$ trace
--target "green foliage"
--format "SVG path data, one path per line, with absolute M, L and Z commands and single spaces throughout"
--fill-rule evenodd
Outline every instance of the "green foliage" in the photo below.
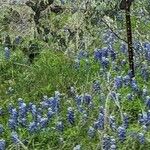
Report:
M 93 125 L 93 123 L 98 116 L 99 110 L 99 106 L 106 106 L 107 113 L 116 116 L 118 125 L 121 125 L 122 119 L 121 112 L 127 112 L 131 124 L 128 133 L 133 131 L 137 132 L 141 131 L 140 127 L 137 122 L 138 114 L 144 112 L 142 111 L 147 109 L 142 98 L 134 92 L 134 100 L 127 100 L 127 94 L 132 92 L 131 88 L 127 87 L 123 87 L 116 92 L 121 93 L 121 98 L 117 103 L 110 98 L 109 93 L 113 88 L 114 77 L 121 75 L 123 76 L 127 74 L 128 70 L 128 64 L 122 65 L 120 64 L 123 59 L 127 60 L 127 56 L 123 54 L 120 54 L 120 41 L 116 42 L 113 47 L 117 55 L 117 58 L 115 62 L 111 61 L 107 70 L 102 70 L 102 65 L 97 62 L 93 59 L 93 50 L 107 46 L 107 42 L 103 39 L 104 35 L 108 28 L 101 19 L 104 19 L 113 30 L 121 37 L 125 39 L 126 35 L 125 30 L 124 13 L 118 10 L 118 0 L 108 2 L 104 1 L 103 2 L 94 0 L 86 7 L 91 11 L 66 9 L 71 7 L 80 8 L 79 6 L 86 5 L 84 1 L 79 1 L 76 3 L 67 2 L 64 7 L 57 0 L 55 4 L 64 8 L 62 13 L 58 14 L 45 9 L 39 18 L 41 34 L 36 38 L 33 37 L 35 29 L 35 25 L 32 18 L 28 18 L 33 12 L 26 6 L 24 15 L 28 15 L 23 22 L 29 19 L 31 22 L 27 29 L 21 28 L 19 35 L 23 36 L 24 40 L 20 45 L 15 47 L 14 52 L 11 48 L 11 55 L 10 60 L 5 60 L 4 55 L 4 42 L 0 43 L 0 107 L 7 108 L 9 103 L 17 105 L 17 99 L 20 97 L 24 99 L 27 103 L 32 102 L 36 104 L 39 104 L 43 95 L 52 96 L 54 92 L 58 90 L 62 93 L 61 108 L 61 115 L 54 119 L 52 121 L 49 125 L 54 127 L 56 122 L 57 121 L 62 119 L 65 125 L 65 129 L 64 133 L 54 132 L 55 129 L 50 127 L 36 134 L 30 135 L 27 130 L 22 128 L 17 131 L 21 139 L 27 139 L 29 144 L 26 144 L 29 150 L 43 150 L 47 149 L 58 150 L 72 150 L 77 144 L 81 144 L 82 150 L 92 150 L 101 149 L 101 139 L 104 135 L 105 131 L 97 132 L 95 137 L 91 140 L 87 135 L 88 127 Z M 68 96 L 68 88 L 72 86 L 76 88 L 78 94 L 87 93 L 92 93 L 92 85 L 94 80 L 99 80 L 102 88 L 99 94 L 93 94 L 93 103 L 96 109 L 92 110 L 88 110 L 85 104 L 83 107 L 90 115 L 90 116 L 85 124 L 81 121 L 81 114 L 75 110 L 76 118 L 75 126 L 70 126 L 64 118 L 66 118 L 67 108 L 71 106 L 76 110 L 75 100 Z M 140 39 L 145 41 L 145 33 L 149 40 L 149 28 L 150 24 L 148 21 L 145 26 L 146 19 L 139 18 L 138 13 L 141 7 L 141 2 L 133 3 L 132 14 L 132 27 L 134 35 L 132 39 L 136 40 Z M 18 28 L 13 31 L 10 27 L 18 25 L 19 27 L 19 22 L 13 20 L 9 13 L 9 9 L 5 8 L 0 18 L 0 33 L 2 41 L 5 36 L 9 33 L 12 41 L 18 33 Z M 117 140 L 118 150 L 124 150 L 128 149 L 135 150 L 148 150 L 150 146 L 149 142 L 150 136 L 149 132 L 146 133 L 147 143 L 143 145 L 139 143 L 139 141 L 128 136 L 125 142 L 122 143 Z M 11 132 L 6 125 L 5 132 L 1 135 L 1 138 L 7 139 L 8 149 L 18 149 L 15 145 L 12 146 L 10 135 Z M 136 81 L 141 89 L 150 87 L 150 83 L 145 81 L 140 76 L 140 70 L 137 69 Z M 80 59 L 80 68 L 77 68 L 76 60 L 77 54 L 82 50 L 88 51 L 89 55 L 88 59 Z M 5 114 L 4 117 L 0 117 L 0 123 L 7 124 L 8 114 Z M 33 53 L 38 53 L 31 64 L 29 61 L 29 55 Z M 107 127 L 106 132 L 111 135 L 117 138 L 117 133 L 111 131 L 109 127 Z M 147 1 L 145 0 L 143 6 L 149 14 Z M 121 70 L 115 71 L 112 69 L 115 64 L 122 69 Z M 9 87 L 13 88 L 13 93 L 8 93 Z M 30 40 L 33 44 L 37 44 L 34 48 L 31 45 Z M 21 12 L 18 8 L 14 7 L 17 12 Z M 31 120 L 30 114 L 27 119 Z M 64 142 L 60 141 L 63 137 Z M 49 1 L 50 5 L 53 1 Z M 140 59 L 144 59 L 142 55 Z M 46 38 L 49 40 L 42 40 Z M 120 107 L 117 106 L 119 102 Z

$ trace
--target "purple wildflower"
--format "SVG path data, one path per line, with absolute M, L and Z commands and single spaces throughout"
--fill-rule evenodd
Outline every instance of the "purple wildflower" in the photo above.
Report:
M 74 124 L 75 120 L 74 112 L 73 111 L 72 107 L 69 107 L 68 110 L 67 115 L 67 119 L 70 124 Z
M 110 137 L 108 135 L 104 135 L 103 139 L 102 140 L 102 146 L 103 148 L 101 149 L 105 150 L 109 150 L 111 145 L 110 141 L 111 143 L 111 141 Z
M 120 127 L 119 126 L 117 130 L 118 132 L 118 136 L 120 141 L 124 141 L 126 137 L 126 131 L 125 127 L 121 126 Z
M 88 130 L 88 135 L 91 139 L 92 138 L 95 136 L 95 129 L 94 128 L 90 126 Z
M 4 132 L 4 128 L 2 124 L 0 124 L 0 135 Z
M 114 80 L 114 84 L 115 88 L 119 89 L 120 88 L 122 87 L 123 83 L 122 77 L 121 76 L 117 76 Z
M 85 104 L 89 105 L 92 99 L 92 96 L 90 94 L 86 93 L 85 94 L 83 98 Z
M 129 119 L 127 114 L 125 113 L 123 113 L 123 125 L 126 129 L 128 127 L 129 123 Z
M 116 130 L 116 128 L 115 117 L 114 116 L 110 116 L 109 119 L 110 128 L 114 131 Z
M 63 122 L 62 121 L 58 121 L 56 125 L 56 129 L 61 132 L 63 132 L 64 128 Z
M 6 148 L 6 144 L 5 140 L 1 139 L 0 140 L 0 150 L 5 150 Z
M 13 142 L 13 143 L 18 144 L 20 141 L 17 133 L 16 132 L 12 132 L 11 134 L 11 138 Z
M 33 123 L 32 121 L 29 125 L 29 128 L 28 129 L 30 133 L 33 133 L 37 131 L 38 129 L 37 123 L 33 121 Z
M 138 138 L 141 144 L 144 144 L 145 142 L 145 137 L 143 133 L 139 133 L 138 136 Z
M 4 50 L 5 52 L 5 59 L 8 60 L 10 59 L 10 49 L 7 47 L 6 46 Z

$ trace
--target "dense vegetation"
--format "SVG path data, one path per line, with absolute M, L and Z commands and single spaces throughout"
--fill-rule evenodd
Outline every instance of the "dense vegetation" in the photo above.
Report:
M 126 40 L 126 32 L 125 15 L 124 11 L 119 9 L 120 0 L 109 1 L 107 0 L 82 1 L 78 0 L 44 1 L 40 0 L 36 1 L 33 0 L 22 5 L 11 5 L 3 4 L 0 8 L 1 15 L 0 16 L 0 150 L 10 149 L 23 150 L 57 150 L 125 150 L 129 149 L 134 150 L 150 150 L 150 144 L 150 65 L 150 4 L 149 0 L 145 0 L 141 1 L 135 0 L 131 7 L 131 15 L 133 38 L 135 73 L 135 78 L 131 78 L 128 61 L 128 52 Z

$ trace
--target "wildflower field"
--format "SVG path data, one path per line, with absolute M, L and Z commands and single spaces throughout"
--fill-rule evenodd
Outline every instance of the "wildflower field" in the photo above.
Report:
M 132 71 L 129 66 L 129 59 L 126 20 L 126 11 L 119 8 L 121 0 L 115 0 L 111 1 L 107 0 L 40 0 L 29 0 L 21 2 L 17 1 L 10 4 L 0 1 L 0 104 L 0 150 L 150 150 L 150 0 L 127 0 L 132 3 L 130 11 L 132 34 L 132 48 L 134 52 L 134 66 L 135 76 L 132 78 Z

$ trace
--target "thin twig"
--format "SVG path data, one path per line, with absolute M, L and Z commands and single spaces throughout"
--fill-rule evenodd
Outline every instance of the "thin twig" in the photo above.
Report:
M 28 65 L 27 65 L 19 63 L 14 62 L 15 65 L 17 65 L 25 67 L 32 68 Z

